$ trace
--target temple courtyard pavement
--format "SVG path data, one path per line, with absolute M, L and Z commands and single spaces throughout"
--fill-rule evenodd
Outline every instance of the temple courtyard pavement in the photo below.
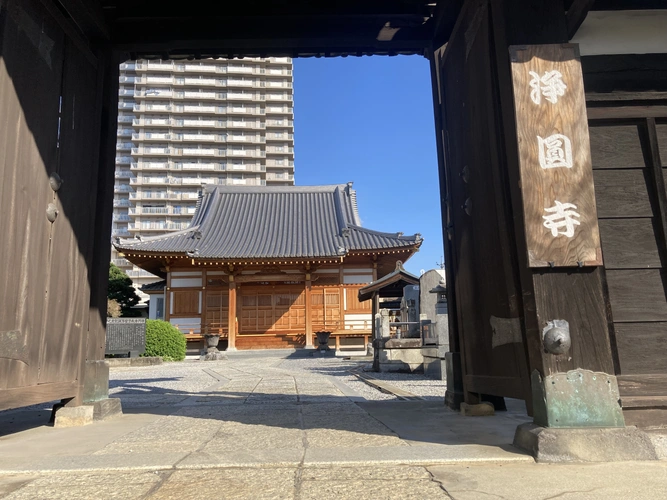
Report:
M 374 374 L 376 385 L 395 390 L 393 394 L 380 391 L 357 377 L 369 360 L 336 358 L 306 351 L 231 352 L 227 360 L 212 362 L 194 360 L 143 367 L 111 368 L 110 395 L 122 399 L 124 415 L 83 427 L 57 428 L 47 425 L 50 405 L 0 412 L 0 498 L 15 499 L 205 498 L 210 499 L 383 499 L 442 498 L 465 499 L 667 499 L 667 453 L 661 461 L 584 464 L 540 464 L 511 445 L 516 425 L 529 420 L 522 402 L 508 400 L 508 410 L 489 417 L 465 417 L 443 407 L 444 383 L 409 374 Z M 657 441 L 666 439 L 660 434 L 654 434 Z

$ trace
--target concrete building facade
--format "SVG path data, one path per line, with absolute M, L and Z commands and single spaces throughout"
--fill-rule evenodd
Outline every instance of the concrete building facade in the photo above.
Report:
M 143 60 L 124 62 L 120 68 L 117 144 L 112 237 L 138 237 L 155 236 L 186 228 L 194 214 L 200 191 L 204 185 L 287 186 L 294 184 L 292 59 L 285 57 L 265 58 L 182 60 Z M 129 275 L 137 286 L 160 279 L 133 265 L 112 249 L 112 261 Z

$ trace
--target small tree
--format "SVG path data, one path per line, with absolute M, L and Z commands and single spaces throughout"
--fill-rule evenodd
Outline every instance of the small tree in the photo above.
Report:
M 139 316 L 138 312 L 131 308 L 139 303 L 140 299 L 132 285 L 132 279 L 120 269 L 112 263 L 110 263 L 109 273 L 108 294 L 108 299 L 114 300 L 120 305 L 121 311 L 121 316 L 128 317 Z

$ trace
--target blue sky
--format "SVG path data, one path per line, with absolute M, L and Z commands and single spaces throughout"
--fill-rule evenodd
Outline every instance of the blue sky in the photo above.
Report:
M 418 275 L 421 270 L 434 269 L 443 256 L 436 149 L 429 64 L 427 59 L 417 56 L 294 59 L 295 169 L 296 185 L 332 184 L 353 181 L 358 197 L 360 215 L 364 226 L 375 230 L 408 234 L 421 233 L 424 241 L 419 252 L 406 263 L 407 270 Z

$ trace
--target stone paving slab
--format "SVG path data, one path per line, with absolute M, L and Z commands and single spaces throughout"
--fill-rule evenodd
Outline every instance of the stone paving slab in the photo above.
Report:
M 439 481 L 454 500 L 477 500 L 483 498 L 494 498 L 512 500 L 558 499 L 563 500 L 647 500 L 667 498 L 667 463 L 659 461 L 635 462 L 596 464 L 542 464 L 472 465 L 468 467 L 452 466 L 434 466 L 428 467 L 435 480 Z

